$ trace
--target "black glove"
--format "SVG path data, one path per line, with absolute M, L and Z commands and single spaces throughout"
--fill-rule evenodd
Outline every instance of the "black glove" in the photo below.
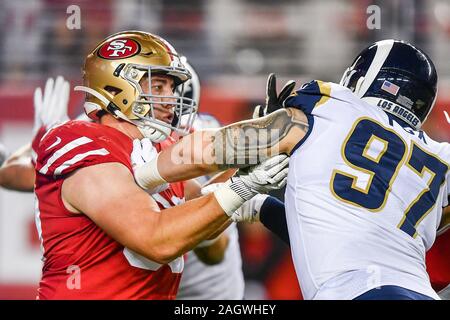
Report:
M 280 92 L 280 94 L 277 94 L 276 83 L 276 78 L 275 74 L 271 73 L 268 78 L 266 88 L 266 103 L 264 107 L 260 105 L 256 106 L 253 113 L 253 118 L 261 117 L 271 113 L 283 107 L 282 103 L 292 92 L 296 84 L 294 80 L 289 80 L 284 86 Z

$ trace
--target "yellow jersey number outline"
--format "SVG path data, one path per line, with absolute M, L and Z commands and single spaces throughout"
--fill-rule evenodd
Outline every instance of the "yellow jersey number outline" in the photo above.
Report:
M 426 183 L 428 187 L 422 190 L 419 194 L 409 205 L 404 212 L 403 216 L 401 220 L 397 226 L 400 229 L 405 221 L 410 210 L 417 202 L 419 202 L 421 197 L 430 190 L 430 186 L 434 179 L 436 175 L 431 169 L 424 165 L 421 172 L 417 171 L 413 166 L 409 164 L 414 150 L 414 145 L 418 148 L 423 152 L 427 154 L 431 157 L 437 160 L 447 167 L 447 172 L 449 169 L 449 165 L 445 161 L 441 159 L 436 155 L 426 150 L 419 145 L 415 141 L 411 141 L 410 151 L 406 162 L 406 166 L 413 171 L 413 172 L 423 179 L 425 172 L 430 172 L 430 177 Z M 416 223 L 414 227 L 416 231 L 413 236 L 413 238 L 417 238 L 417 227 L 424 218 L 432 211 L 436 204 L 435 202 L 421 217 Z M 445 181 L 444 179 L 440 186 L 441 187 Z
M 391 191 L 393 182 L 397 176 L 402 165 L 404 163 L 408 148 L 404 139 L 392 129 L 384 126 L 384 125 L 370 117 L 361 117 L 355 121 L 341 148 L 341 155 L 344 161 L 350 168 L 367 174 L 370 176 L 365 189 L 357 187 L 356 184 L 358 177 L 349 173 L 334 168 L 330 182 L 330 190 L 334 197 L 343 202 L 351 204 L 368 210 L 372 212 L 378 212 L 382 210 L 386 204 L 387 198 Z M 351 163 L 345 156 L 345 148 L 349 140 L 357 126 L 362 120 L 368 120 L 378 125 L 384 129 L 393 133 L 404 143 L 405 151 L 397 165 L 395 170 L 388 184 L 382 204 L 378 208 L 370 209 L 350 200 L 345 199 L 337 195 L 333 187 L 336 174 L 340 174 L 353 179 L 351 188 L 367 195 L 372 184 L 372 181 L 375 174 L 373 171 L 359 167 Z M 377 158 L 377 161 L 371 157 L 367 157 L 364 153 L 366 152 L 373 140 L 373 137 L 380 141 L 385 141 L 385 140 L 373 134 L 372 135 L 364 149 L 362 156 L 376 163 L 378 163 L 383 155 L 384 155 L 388 147 L 388 141 L 380 154 Z
M 437 174 L 424 165 L 423 169 L 419 172 L 409 164 L 415 146 L 422 150 L 425 153 L 447 166 L 448 170 L 450 169 L 450 165 L 435 154 L 431 153 L 418 145 L 415 141 L 411 141 L 411 146 L 408 148 L 405 140 L 392 129 L 386 127 L 374 119 L 367 117 L 362 117 L 355 121 L 341 148 L 341 155 L 347 165 L 352 168 L 370 175 L 369 180 L 365 189 L 360 188 L 355 185 L 358 177 L 343 171 L 334 169 L 330 181 L 330 190 L 334 197 L 343 202 L 351 204 L 363 208 L 372 212 L 377 212 L 383 209 L 385 205 L 395 179 L 403 163 L 416 174 L 422 178 L 424 177 L 425 172 L 430 172 L 430 177 L 427 182 L 428 187 L 421 191 L 418 195 L 407 207 L 400 222 L 398 223 L 397 228 L 401 228 L 407 217 L 407 215 L 414 204 L 418 202 L 423 195 L 431 189 L 429 187 Z M 395 134 L 404 143 L 405 151 L 402 158 L 399 162 L 393 175 L 389 182 L 389 185 L 386 191 L 383 203 L 380 207 L 373 209 L 369 209 L 359 204 L 349 200 L 341 198 L 334 190 L 333 186 L 335 177 L 337 173 L 347 176 L 353 180 L 351 188 L 364 193 L 368 194 L 375 172 L 357 166 L 348 161 L 345 155 L 345 148 L 356 127 L 362 120 L 368 120 L 377 124 L 383 128 Z M 379 156 L 375 159 L 371 157 L 367 157 L 365 153 L 374 139 L 378 139 L 384 143 L 385 140 L 372 134 L 364 149 L 362 156 L 378 164 L 381 158 L 387 150 L 388 144 L 386 144 Z M 418 220 L 414 226 L 415 230 L 420 223 L 432 210 L 436 204 L 434 204 Z M 413 237 L 413 238 L 417 238 L 417 229 Z M 408 154 L 406 161 L 405 160 L 405 155 Z

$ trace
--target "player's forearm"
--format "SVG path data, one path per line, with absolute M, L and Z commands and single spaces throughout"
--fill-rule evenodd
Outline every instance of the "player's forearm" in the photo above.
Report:
M 306 134 L 309 127 L 306 115 L 298 109 L 289 108 L 287 109 L 280 109 L 264 117 L 242 121 L 227 126 L 220 129 L 215 133 L 213 141 L 214 157 L 214 161 L 222 168 L 238 168 L 250 166 L 256 164 L 269 157 L 280 154 L 290 154 L 293 149 L 297 144 Z
M 217 229 L 223 226 L 233 211 L 243 204 L 244 199 L 229 186 L 224 186 L 210 194 L 174 207 L 160 211 L 155 201 L 145 192 L 135 184 L 128 168 L 121 163 L 104 163 L 81 168 L 64 180 L 61 189 L 61 197 L 66 209 L 76 214 L 85 214 L 112 238 L 124 246 L 153 261 L 163 264 L 170 262 L 193 248 L 206 239 Z
M 215 163 L 214 152 L 212 141 L 213 141 L 214 131 L 197 131 L 180 140 L 179 142 L 164 150 L 158 155 L 158 171 L 165 181 L 172 182 L 187 180 L 219 171 L 220 167 Z
M 202 241 L 210 237 L 217 230 L 221 229 L 229 219 L 217 201 L 214 195 L 210 194 L 175 207 L 164 210 L 157 215 L 155 223 L 150 225 L 151 230 L 141 230 L 143 235 L 153 233 L 151 237 L 147 237 L 148 240 L 143 242 L 144 246 L 137 249 L 147 255 L 151 252 L 150 256 L 156 261 L 160 263 L 167 263 L 173 260 L 196 247 Z
M 236 173 L 237 169 L 233 168 L 221 172 L 215 175 L 202 186 L 203 187 L 207 186 L 211 184 L 218 183 L 222 183 L 226 181 L 230 178 Z
M 31 144 L 26 144 L 15 151 L 7 158 L 0 169 L 0 186 L 4 188 L 16 191 L 28 192 L 32 192 L 34 188 L 35 176 L 35 172 L 34 167 L 31 161 Z
M 196 177 L 232 167 L 237 168 L 257 164 L 263 159 L 282 153 L 289 154 L 295 146 L 306 134 L 309 127 L 306 116 L 300 110 L 289 108 L 280 110 L 261 118 L 248 120 L 235 123 L 217 130 L 198 131 L 181 139 L 178 143 L 163 151 L 159 154 L 157 168 L 162 178 L 169 182 L 192 179 Z
M 35 175 L 35 171 L 30 159 L 17 160 L 11 161 L 6 162 L 0 169 L 0 186 L 6 189 L 17 191 L 26 192 L 32 192 L 34 189 Z
M 229 242 L 229 238 L 227 234 L 223 233 L 213 240 L 214 241 L 210 245 L 204 246 L 199 245 L 193 250 L 199 260 L 208 265 L 214 265 L 219 263 L 223 261 L 225 254 L 225 252 Z
M 31 144 L 26 144 L 19 148 L 15 151 L 6 159 L 4 164 L 12 163 L 17 161 L 21 159 L 30 159 L 32 151 Z
M 212 232 L 207 238 L 208 239 L 214 239 L 220 236 L 233 222 L 232 220 L 227 220 L 222 226 Z

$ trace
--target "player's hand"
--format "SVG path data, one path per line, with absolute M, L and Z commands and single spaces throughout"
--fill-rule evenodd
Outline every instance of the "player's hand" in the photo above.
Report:
M 270 196 L 266 194 L 258 194 L 251 199 L 247 201 L 238 209 L 231 215 L 231 220 L 235 222 L 248 222 L 252 223 L 260 221 L 260 211 L 264 201 Z
M 285 186 L 287 181 L 289 158 L 286 154 L 282 154 L 269 158 L 257 165 L 243 169 L 239 169 L 235 176 L 230 179 L 231 185 L 229 186 L 245 200 L 249 200 L 258 193 L 267 193 L 270 191 L 279 189 Z
M 151 160 L 155 159 L 158 153 L 156 149 L 148 138 L 143 138 L 142 140 L 136 139 L 133 140 L 133 150 L 131 154 L 131 160 L 133 168 L 144 164 L 151 161 Z
M 34 125 L 33 132 L 37 132 L 41 126 L 47 126 L 49 127 L 57 123 L 61 123 L 68 120 L 68 105 L 70 89 L 69 82 L 65 80 L 62 76 L 58 76 L 55 81 L 53 78 L 48 78 L 45 85 L 44 94 L 40 87 L 36 88 L 34 95 Z
M 244 202 L 249 200 L 259 193 L 267 193 L 272 190 L 279 189 L 285 186 L 287 179 L 289 158 L 286 154 L 282 154 L 269 158 L 257 165 L 242 170 L 238 170 L 237 175 L 233 176 L 222 185 L 214 191 L 214 196 L 226 215 L 231 218 L 235 211 L 244 204 Z
M 266 99 L 265 106 L 259 105 L 255 107 L 253 114 L 253 118 L 258 118 L 264 116 L 273 112 L 283 107 L 283 102 L 292 92 L 296 84 L 294 80 L 289 80 L 284 86 L 278 95 L 276 85 L 276 78 L 275 74 L 271 73 L 268 77 L 266 87 Z
M 156 149 L 153 145 L 150 139 L 145 138 L 141 140 L 137 139 L 133 140 L 133 150 L 131 154 L 131 162 L 135 174 L 138 168 L 143 166 L 148 163 L 155 160 L 157 157 L 158 153 Z M 150 194 L 153 194 L 161 192 L 165 190 L 169 187 L 169 183 L 165 183 L 154 188 L 145 190 Z M 135 181 L 139 184 L 140 185 L 139 181 Z M 136 173 L 135 177 L 136 179 Z
M 237 173 L 223 184 L 219 184 L 211 185 L 202 189 L 202 194 L 213 192 L 217 201 L 222 208 L 226 215 L 235 221 L 257 221 L 259 218 L 259 210 L 262 204 L 261 198 L 257 199 L 253 202 L 249 202 L 245 208 L 241 211 L 237 210 L 247 202 L 260 193 L 267 193 L 272 190 L 279 189 L 285 186 L 287 179 L 289 158 L 286 154 L 281 154 L 267 159 L 261 163 L 243 170 L 239 169 Z M 259 205 L 259 209 L 255 211 L 256 205 Z
M 234 212 L 231 217 L 231 220 L 235 222 L 248 222 L 252 223 L 255 222 L 260 221 L 260 210 L 264 201 L 270 196 L 265 194 L 258 194 L 247 201 L 243 203 L 243 205 Z M 204 195 L 211 193 L 217 190 L 224 183 L 214 183 L 206 186 L 201 189 L 201 194 Z
M 289 156 L 284 154 L 280 154 L 267 159 L 257 165 L 241 169 L 238 170 L 235 176 L 230 179 L 240 179 L 250 189 L 256 193 L 266 193 L 270 191 L 279 189 L 285 186 L 287 179 Z

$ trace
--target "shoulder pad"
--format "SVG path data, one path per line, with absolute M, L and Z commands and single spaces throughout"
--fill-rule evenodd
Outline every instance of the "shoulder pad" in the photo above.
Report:
M 307 114 L 311 114 L 312 110 L 316 107 L 326 102 L 330 98 L 331 92 L 331 84 L 317 80 L 314 80 L 310 82 L 305 84 L 298 90 L 292 94 L 285 100 L 284 105 L 286 107 L 290 107 L 297 108 L 301 110 Z
M 71 172 L 79 168 L 107 162 L 118 162 L 126 164 L 124 157 L 118 156 L 119 152 L 116 151 L 117 147 L 114 143 L 110 143 L 112 139 L 104 139 L 103 135 L 97 133 L 100 128 L 95 128 L 81 124 L 77 124 L 72 121 L 55 128 L 48 132 L 39 144 L 37 152 L 36 169 L 40 174 L 45 175 L 60 176 Z

